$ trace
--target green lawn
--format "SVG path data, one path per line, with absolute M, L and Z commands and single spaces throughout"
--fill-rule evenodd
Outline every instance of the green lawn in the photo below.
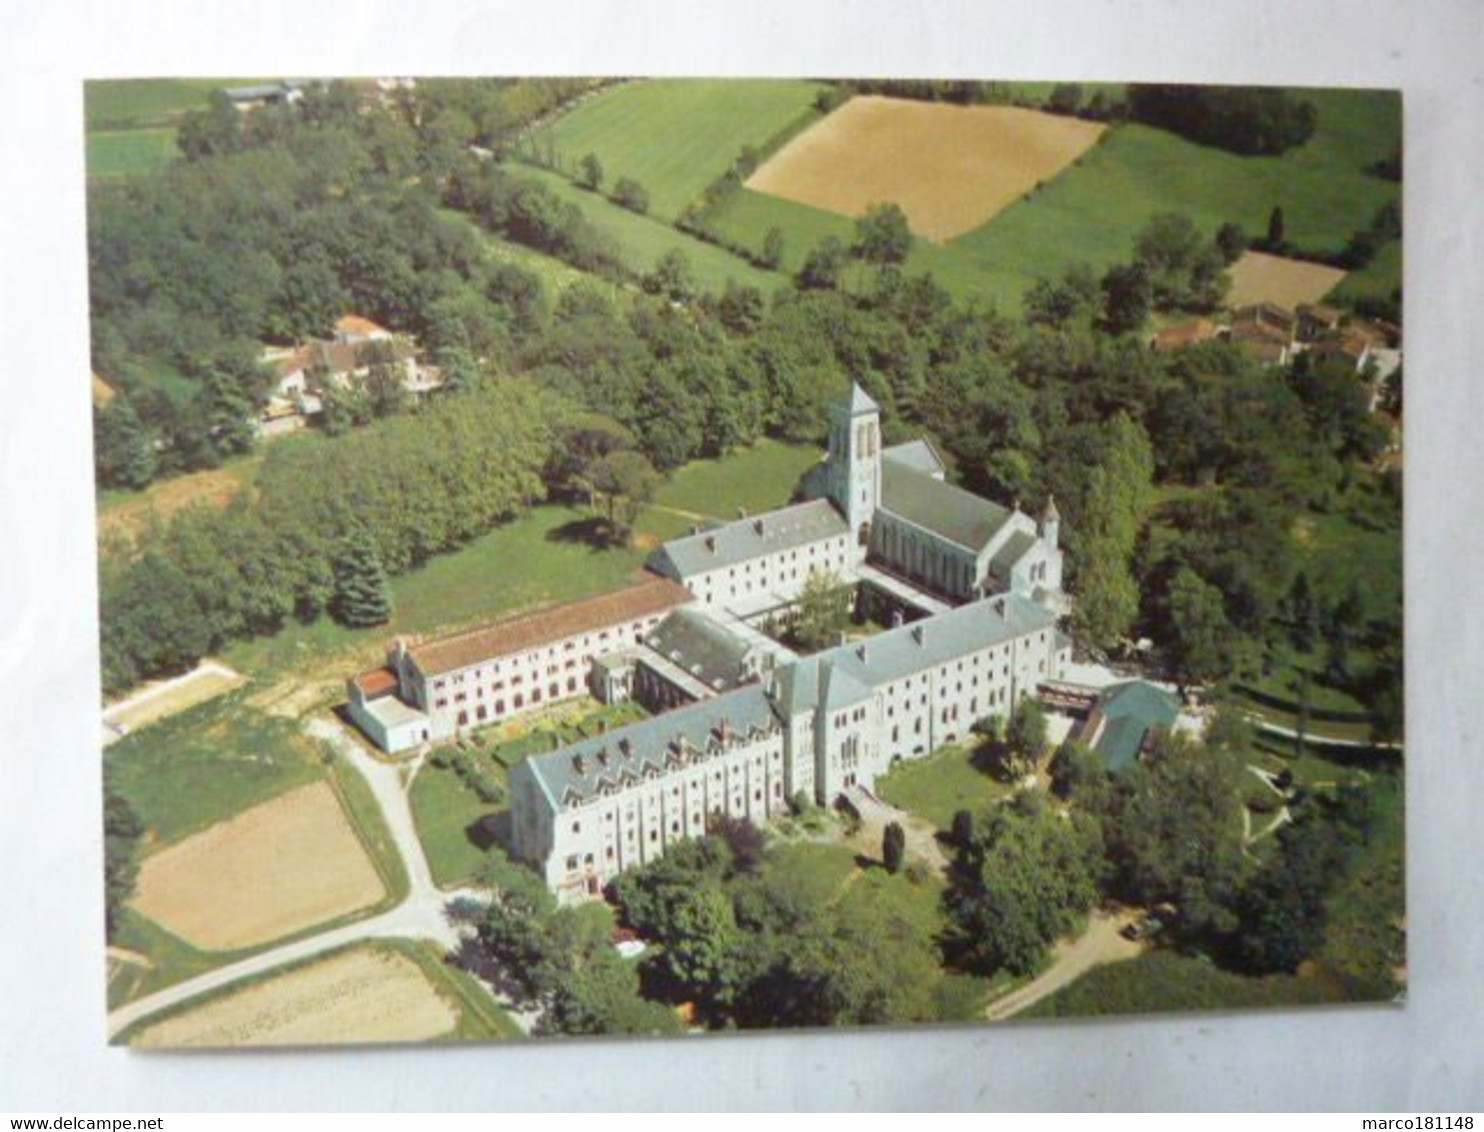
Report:
M 301 733 L 296 723 L 247 707 L 244 692 L 239 690 L 158 722 L 113 744 L 105 754 L 110 780 L 133 807 L 148 831 L 150 847 L 171 843 L 293 788 L 325 777 L 321 749 Z
M 596 548 L 583 539 L 590 516 L 581 509 L 554 505 L 541 506 L 477 539 L 458 551 L 432 559 L 419 570 L 392 579 L 395 612 L 389 624 L 365 630 L 349 630 L 324 617 L 308 625 L 293 624 L 271 637 L 235 643 L 225 654 L 226 661 L 241 671 L 257 674 L 287 671 L 344 654 L 348 664 L 375 662 L 386 639 L 398 633 L 433 633 L 458 628 L 522 610 L 575 599 L 617 588 L 630 580 L 644 558 L 641 550 Z
M 508 808 L 484 803 L 451 769 L 438 767 L 428 763 L 421 768 L 413 782 L 410 799 L 418 835 L 428 859 L 434 882 L 441 887 L 453 887 L 473 879 L 483 863 L 493 830 L 491 820 L 497 812 L 508 812 Z M 494 778 L 497 774 L 503 786 L 504 770 L 492 761 L 481 760 L 482 767 Z
M 750 448 L 738 450 L 720 459 L 695 461 L 677 470 L 656 497 L 655 504 L 718 518 L 734 519 L 740 506 L 754 513 L 778 507 L 788 502 L 801 476 L 823 458 L 821 450 L 811 445 L 791 445 L 763 438 Z
M 720 292 L 729 280 L 768 291 L 790 283 L 784 276 L 762 270 L 721 248 L 686 235 L 663 220 L 624 209 L 601 195 L 581 189 L 556 173 L 530 166 L 519 166 L 516 172 L 517 177 L 546 185 L 558 198 L 576 204 L 593 224 L 610 235 L 620 247 L 623 264 L 641 273 L 649 272 L 665 254 L 673 250 L 682 252 L 688 260 L 695 283 L 702 290 Z
M 562 167 L 574 172 L 585 154 L 596 153 L 604 169 L 606 188 L 625 176 L 638 181 L 649 193 L 652 213 L 664 220 L 672 220 L 712 182 L 726 171 L 744 146 L 763 147 L 783 133 L 817 118 L 812 104 L 823 84 L 798 80 L 740 79 L 654 79 L 623 84 L 588 100 L 558 119 L 538 136 L 537 145 L 553 144 Z
M 151 172 L 179 157 L 174 126 L 89 132 L 86 138 L 86 166 L 89 177 L 119 177 Z
M 1189 142 L 1170 133 L 1134 124 L 1117 126 L 1065 171 L 974 230 L 941 247 L 918 240 L 905 268 L 910 273 L 929 271 L 955 297 L 989 300 L 1012 312 L 1029 285 L 1081 261 L 1102 269 L 1130 258 L 1135 237 L 1152 216 L 1169 210 L 1184 213 L 1209 233 L 1228 220 L 1242 224 L 1252 236 L 1264 233 L 1272 206 L 1283 206 L 1288 238 L 1302 247 L 1338 251 L 1357 228 L 1367 226 L 1382 203 L 1398 199 L 1399 186 L 1366 171 L 1400 145 L 1400 99 L 1388 91 L 1301 91 L 1319 107 L 1319 126 L 1309 144 L 1278 157 L 1244 157 Z M 848 218 L 745 190 L 731 200 L 716 221 L 719 232 L 747 247 L 759 247 L 768 228 L 777 225 L 785 233 L 785 267 L 794 271 L 812 246 L 829 234 L 850 242 L 854 224 Z M 1389 290 L 1400 253 L 1385 251 L 1355 286 Z M 1012 84 L 1033 95 L 1049 93 L 1050 84 Z
M 890 804 L 922 817 L 940 830 L 946 831 L 951 827 L 953 815 L 959 810 L 967 809 L 977 814 L 1012 791 L 1013 787 L 999 781 L 975 765 L 971 748 L 953 744 L 922 759 L 901 762 L 876 784 L 876 793 Z
M 111 1009 L 217 967 L 228 961 L 223 954 L 202 952 L 162 928 L 153 921 L 127 907 L 123 910 L 113 944 L 146 957 L 150 965 L 146 967 L 130 964 L 120 965 L 107 985 L 107 1006 Z
M 762 870 L 788 875 L 791 885 L 804 895 L 811 905 L 822 905 L 835 898 L 848 878 L 856 869 L 856 851 L 847 845 L 832 843 L 791 842 L 771 846 L 766 855 Z
M 419 837 L 429 860 L 435 883 L 444 888 L 466 883 L 476 875 L 503 819 L 499 816 L 509 812 L 508 802 L 493 804 L 484 801 L 451 769 L 426 762 L 413 781 L 410 799 Z M 513 727 L 530 729 L 500 741 L 494 736 L 511 729 L 512 725 L 499 725 L 474 734 L 466 749 L 486 776 L 508 792 L 508 770 L 527 757 L 598 733 L 603 725 L 614 728 L 647 716 L 637 704 L 600 705 L 590 701 L 568 705 L 543 714 L 533 725 L 522 720 Z

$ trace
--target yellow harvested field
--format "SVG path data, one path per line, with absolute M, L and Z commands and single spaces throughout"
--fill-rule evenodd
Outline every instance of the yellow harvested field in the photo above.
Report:
M 203 703 L 243 683 L 245 678 L 230 669 L 211 663 L 204 663 L 185 677 L 144 686 L 127 700 L 105 709 L 104 720 L 112 726 L 133 730 Z
M 450 1034 L 458 1022 L 455 1008 L 440 995 L 413 960 L 385 949 L 363 947 L 351 950 L 213 1000 L 148 1027 L 131 1044 L 148 1047 L 276 1045 L 386 1041 L 418 1041 Z
M 1232 282 L 1227 301 L 1229 306 L 1238 307 L 1260 302 L 1271 302 L 1291 310 L 1304 303 L 1316 303 L 1332 290 L 1346 275 L 1346 271 L 1324 265 L 1285 258 L 1264 253 L 1247 251 L 1228 269 Z
M 980 226 L 1039 183 L 1050 180 L 1098 140 L 1105 125 L 1021 108 L 997 106 L 960 106 L 875 96 L 856 96 L 784 146 L 746 181 L 747 188 L 851 217 L 862 215 L 871 204 L 893 202 L 902 207 L 915 234 L 944 242 Z
M 230 950 L 262 944 L 377 903 L 386 893 L 382 882 L 328 784 L 317 782 L 288 792 L 150 856 L 142 862 L 134 905 L 141 913 L 194 946 L 207 950 Z
M 152 517 L 162 521 L 190 506 L 201 505 L 222 509 L 249 488 L 262 457 L 254 456 L 239 460 L 227 467 L 201 471 L 162 480 L 136 494 L 122 495 L 100 508 L 98 517 L 99 531 L 104 535 L 118 533 L 133 535 L 144 529 Z

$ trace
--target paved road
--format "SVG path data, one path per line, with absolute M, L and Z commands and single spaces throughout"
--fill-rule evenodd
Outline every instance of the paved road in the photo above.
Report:
M 1130 909 L 1114 913 L 1099 911 L 1094 913 L 1088 930 L 1075 940 L 1060 942 L 1054 947 L 1052 965 L 1032 982 L 992 1001 L 986 1009 L 985 1018 L 991 1021 L 1004 1020 L 1022 1012 L 1065 987 L 1098 965 L 1134 958 L 1145 948 L 1143 944 L 1125 939 L 1120 933 L 1124 927 L 1138 918 L 1141 913 Z
M 447 905 L 458 898 L 479 898 L 483 895 L 476 889 L 443 890 L 436 887 L 414 823 L 407 791 L 402 780 L 403 766 L 384 763 L 370 756 L 333 717 L 314 717 L 305 723 L 306 733 L 329 744 L 367 780 L 405 866 L 409 880 L 409 894 L 399 905 L 378 915 L 279 946 L 171 986 L 112 1011 L 107 1018 L 110 1038 L 131 1024 L 203 994 L 350 943 L 383 938 L 432 939 L 451 951 L 458 948 L 464 936 L 447 917 Z M 535 1016 L 518 1012 L 511 1004 L 494 997 L 528 1033 Z

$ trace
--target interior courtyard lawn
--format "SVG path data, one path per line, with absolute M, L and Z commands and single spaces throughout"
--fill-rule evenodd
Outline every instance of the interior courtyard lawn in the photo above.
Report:
M 654 215 L 671 221 L 729 168 L 745 145 L 760 148 L 819 117 L 812 105 L 823 84 L 801 80 L 735 79 L 649 79 L 620 84 L 578 104 L 537 135 L 536 147 L 553 146 L 562 167 L 575 172 L 581 159 L 590 152 L 600 159 L 609 188 L 621 177 L 633 178 L 648 190 Z
M 736 519 L 739 506 L 754 514 L 787 504 L 803 474 L 820 461 L 824 453 L 818 447 L 806 444 L 788 444 L 765 438 L 748 448 L 737 450 L 720 459 L 695 461 L 676 470 L 654 499 L 657 506 L 722 519 Z
M 874 790 L 887 803 L 926 819 L 940 831 L 950 830 L 955 812 L 966 809 L 976 814 L 1013 792 L 1014 786 L 999 781 L 977 764 L 975 750 L 965 745 L 956 744 L 945 747 L 925 758 L 898 763 L 885 777 L 878 780 Z

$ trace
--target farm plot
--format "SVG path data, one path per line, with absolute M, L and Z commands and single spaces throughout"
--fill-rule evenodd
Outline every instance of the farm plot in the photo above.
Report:
M 1300 304 L 1318 302 L 1345 278 L 1346 271 L 1325 265 L 1250 251 L 1245 253 L 1229 268 L 1232 283 L 1227 300 L 1229 306 L 1236 307 L 1262 302 L 1274 303 L 1292 310 Z
M 820 84 L 796 80 L 736 80 L 658 79 L 623 84 L 582 103 L 541 132 L 534 144 L 538 150 L 549 144 L 562 166 L 572 172 L 588 152 L 598 156 L 609 185 L 622 176 L 638 180 L 649 192 L 653 214 L 670 221 L 730 166 L 744 146 L 765 147 L 775 136 L 809 120 Z
M 209 828 L 144 859 L 133 907 L 185 941 L 206 950 L 230 950 L 256 946 L 374 904 L 386 894 L 384 885 L 328 783 L 320 782 L 300 787 Z
M 751 189 L 847 216 L 859 216 L 873 203 L 893 201 L 902 207 L 914 232 L 936 241 L 947 241 L 978 227 L 1043 181 L 1053 178 L 1100 138 L 1106 127 L 1096 123 L 1001 105 L 964 107 L 875 96 L 856 97 L 793 140 L 761 166 L 745 183 Z
M 227 994 L 147 1027 L 131 1043 L 146 1047 L 277 1045 L 383 1041 L 419 1041 L 451 1034 L 459 1021 L 455 1008 L 435 987 L 413 959 L 383 948 L 359 947 Z

